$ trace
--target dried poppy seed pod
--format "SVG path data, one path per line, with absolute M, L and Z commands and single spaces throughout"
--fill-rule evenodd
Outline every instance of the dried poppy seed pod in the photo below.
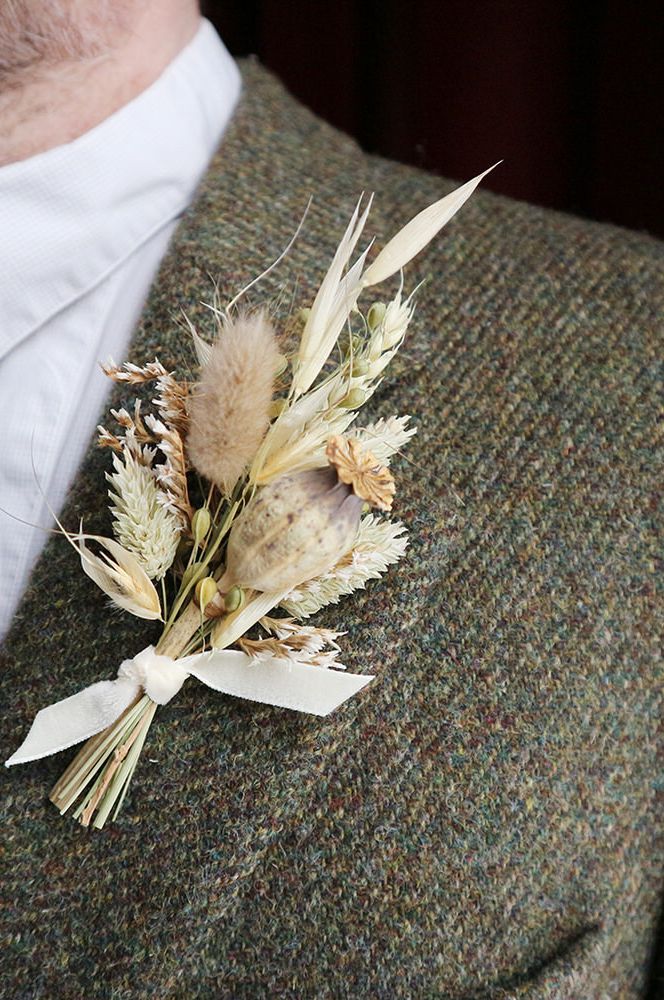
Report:
M 385 510 L 390 509 L 395 484 L 389 470 L 379 465 L 371 454 L 362 452 L 359 442 L 336 436 L 329 440 L 326 453 L 331 467 L 286 475 L 258 490 L 231 530 L 227 548 L 227 569 L 218 586 L 222 594 L 234 585 L 261 591 L 284 591 L 321 574 L 332 566 L 351 548 L 357 532 L 365 500 Z
M 335 563 L 340 556 L 351 547 L 359 525 L 362 502 L 347 484 L 341 483 L 332 467 L 283 476 L 259 490 L 231 530 L 227 550 L 227 569 L 218 587 L 224 592 L 233 585 L 264 591 L 287 590 L 306 580 L 318 575 Z

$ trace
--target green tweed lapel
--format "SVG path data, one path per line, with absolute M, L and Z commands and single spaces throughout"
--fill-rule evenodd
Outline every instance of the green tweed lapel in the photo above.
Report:
M 412 285 L 428 277 L 399 367 L 370 404 L 373 415 L 410 412 L 421 428 L 398 473 L 396 513 L 411 527 L 411 553 L 400 569 L 317 618 L 318 623 L 343 629 L 348 668 L 377 675 L 369 687 L 325 720 L 218 696 L 191 681 L 157 717 L 119 823 L 89 835 L 53 810 L 46 795 L 73 752 L 10 772 L 6 816 L 5 881 L 22 917 L 8 919 L 16 962 L 48 995 L 77 996 L 84 980 L 100 998 L 108 980 L 118 995 L 261 997 L 533 996 L 607 995 L 637 996 L 653 925 L 660 856 L 654 849 L 653 775 L 656 771 L 655 616 L 651 567 L 656 545 L 657 387 L 646 363 L 656 356 L 658 303 L 652 286 L 663 265 L 656 242 L 485 195 L 474 200 L 408 275 Z M 370 157 L 297 104 L 258 65 L 248 62 L 242 103 L 194 204 L 179 227 L 132 344 L 131 358 L 185 371 L 193 356 L 177 320 L 182 309 L 205 330 L 214 280 L 225 299 L 277 257 L 313 193 L 316 204 L 285 269 L 300 302 L 310 300 L 360 191 L 377 191 L 369 229 L 383 241 L 415 212 L 450 189 L 446 182 Z M 2 746 L 7 757 L 40 707 L 104 676 L 158 635 L 147 623 L 111 614 L 65 543 L 56 538 L 46 548 L 0 658 L 5 705 Z M 107 531 L 103 476 L 109 456 L 92 445 L 66 505 L 64 523 Z M 281 270 L 250 298 L 288 301 Z

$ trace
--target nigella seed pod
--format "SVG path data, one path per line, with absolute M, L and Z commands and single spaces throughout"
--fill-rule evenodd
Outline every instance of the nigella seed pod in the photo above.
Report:
M 227 546 L 227 570 L 219 586 L 222 591 L 233 585 L 264 591 L 279 591 L 289 589 L 324 572 L 351 548 L 359 526 L 362 502 L 347 484 L 341 483 L 332 467 L 283 476 L 259 490 L 232 529 Z

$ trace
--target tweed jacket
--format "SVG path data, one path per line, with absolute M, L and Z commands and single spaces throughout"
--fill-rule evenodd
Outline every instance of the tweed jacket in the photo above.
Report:
M 324 719 L 222 696 L 192 681 L 158 714 L 119 821 L 99 833 L 58 814 L 46 796 L 75 751 L 3 772 L 1 997 L 17 998 L 455 998 L 633 998 L 645 995 L 657 924 L 663 849 L 655 803 L 661 685 L 656 587 L 662 468 L 658 436 L 662 246 L 648 236 L 586 222 L 485 193 L 477 195 L 408 270 L 408 287 L 427 277 L 403 353 L 370 405 L 371 416 L 410 413 L 420 430 L 395 470 L 399 484 L 395 512 L 412 531 L 408 557 L 382 579 L 320 614 L 316 622 L 343 629 L 349 669 L 377 675 L 369 687 Z M 228 297 L 278 256 L 313 193 L 313 211 L 284 268 L 263 286 L 278 312 L 296 280 L 298 302 L 310 301 L 361 190 L 377 193 L 368 229 L 383 242 L 416 212 L 451 189 L 449 182 L 369 155 L 295 102 L 263 67 L 246 62 L 242 102 L 194 204 L 179 227 L 132 343 L 131 361 L 158 359 L 181 374 L 192 368 L 192 352 L 177 319 L 182 308 L 207 331 L 213 277 Z M 14 752 L 38 709 L 116 671 L 120 661 L 159 636 L 154 624 L 112 613 L 62 538 L 47 544 L 1 655 L 2 753 Z M 109 533 L 104 478 L 110 456 L 92 443 L 63 513 L 65 524 Z

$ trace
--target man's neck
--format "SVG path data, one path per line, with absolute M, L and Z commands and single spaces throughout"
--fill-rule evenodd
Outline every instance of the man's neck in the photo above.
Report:
M 104 54 L 37 69 L 28 79 L 0 95 L 0 166 L 19 161 L 76 139 L 129 102 L 156 80 L 165 68 L 194 36 L 200 21 L 197 3 L 192 0 L 162 0 L 147 4 L 137 14 L 130 28 L 112 41 Z

